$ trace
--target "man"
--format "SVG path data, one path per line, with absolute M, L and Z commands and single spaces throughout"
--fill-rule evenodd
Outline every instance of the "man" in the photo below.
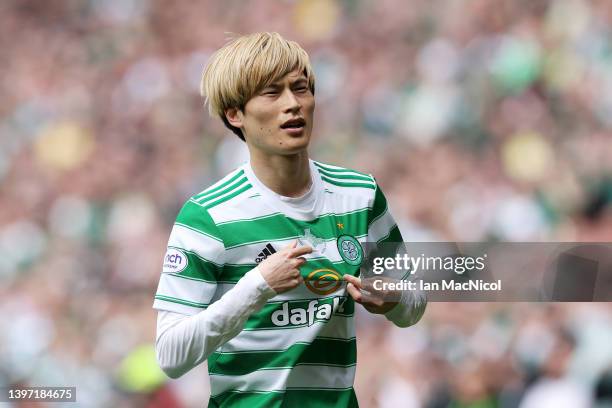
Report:
M 202 90 L 212 115 L 216 115 L 247 144 L 251 160 L 212 186 L 189 199 L 180 212 L 171 233 L 153 308 L 159 310 L 156 349 L 161 368 L 175 379 L 207 359 L 211 385 L 210 407 L 278 407 L 282 406 L 319 407 L 357 407 L 353 386 L 356 358 L 356 343 L 353 319 L 355 302 L 403 327 L 416 323 L 424 312 L 426 302 L 421 295 L 410 295 L 398 304 L 364 296 L 358 274 L 363 258 L 362 241 L 403 241 L 400 232 L 388 210 L 386 200 L 372 176 L 308 159 L 308 149 L 313 123 L 315 80 L 307 54 L 297 43 L 286 40 L 276 33 L 258 33 L 235 39 L 213 55 L 203 75 Z

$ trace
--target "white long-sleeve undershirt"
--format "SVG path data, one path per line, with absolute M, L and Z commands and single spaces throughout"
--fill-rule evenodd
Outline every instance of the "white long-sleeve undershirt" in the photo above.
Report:
M 213 352 L 240 333 L 249 317 L 261 309 L 270 298 L 277 294 L 266 282 L 256 267 L 238 281 L 235 286 L 205 310 L 190 316 L 163 310 L 158 311 L 156 349 L 158 362 L 163 371 L 171 378 L 178 378 L 207 359 Z M 425 309 L 426 303 L 425 297 L 420 293 L 403 292 L 400 302 L 392 310 L 385 314 L 386 318 L 400 327 L 407 327 L 419 321 Z
M 263 307 L 268 300 L 277 294 L 266 282 L 257 267 L 244 275 L 233 288 L 206 309 L 194 315 L 189 316 L 174 312 L 164 311 L 158 311 L 156 349 L 158 362 L 163 371 L 171 378 L 177 378 L 204 361 L 218 348 L 240 333 L 249 317 Z

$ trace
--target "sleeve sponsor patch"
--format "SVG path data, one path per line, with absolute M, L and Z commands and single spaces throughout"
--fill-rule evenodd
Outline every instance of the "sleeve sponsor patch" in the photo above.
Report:
M 188 263 L 188 259 L 186 255 L 183 251 L 173 248 L 168 248 L 164 258 L 162 273 L 176 273 L 182 271 L 187 267 Z

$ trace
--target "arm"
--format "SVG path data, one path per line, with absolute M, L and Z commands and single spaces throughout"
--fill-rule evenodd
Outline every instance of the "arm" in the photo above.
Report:
M 347 290 L 349 294 L 356 302 L 362 304 L 370 313 L 382 314 L 396 325 L 400 327 L 407 327 L 417 323 L 423 315 L 427 304 L 426 294 L 421 290 L 409 291 L 402 291 L 399 300 L 397 292 L 394 296 L 374 290 L 368 285 L 363 293 L 364 286 L 360 278 L 346 275 L 344 277 L 347 282 Z M 404 251 L 403 237 L 388 207 L 387 201 L 378 184 L 374 194 L 372 208 L 369 215 L 367 241 L 385 245 L 393 245 L 393 253 Z M 406 271 L 396 271 L 398 280 Z M 395 301 L 384 301 L 392 297 Z
M 306 261 L 302 256 L 312 251 L 311 247 L 305 246 L 297 248 L 297 240 L 292 244 L 269 257 L 258 266 L 245 274 L 236 284 L 219 299 L 194 315 L 186 315 L 172 311 L 161 309 L 158 314 L 156 349 L 158 362 L 163 371 L 171 378 L 177 378 L 204 361 L 217 349 L 240 333 L 249 317 L 260 310 L 270 298 L 296 287 L 302 281 L 298 268 Z
M 399 302 L 389 311 L 385 313 L 385 317 L 399 327 L 408 327 L 417 323 L 423 315 L 427 304 L 427 300 L 424 292 L 420 291 L 402 291 L 401 298 Z
M 260 272 L 256 267 L 239 280 L 235 287 L 230 290 L 206 309 L 194 315 L 189 316 L 174 312 L 160 310 L 158 314 L 156 348 L 158 362 L 163 371 L 171 378 L 177 378 L 201 363 L 216 349 L 234 337 L 241 331 L 249 316 L 261 309 L 268 299 L 272 298 L 276 293 L 267 283 Z

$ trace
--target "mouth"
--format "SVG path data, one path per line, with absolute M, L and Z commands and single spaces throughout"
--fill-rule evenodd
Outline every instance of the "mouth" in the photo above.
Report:
M 295 118 L 297 119 L 292 119 L 285 122 L 280 126 L 283 129 L 291 131 L 295 131 L 295 132 L 303 130 L 306 124 L 305 120 L 302 118 Z

